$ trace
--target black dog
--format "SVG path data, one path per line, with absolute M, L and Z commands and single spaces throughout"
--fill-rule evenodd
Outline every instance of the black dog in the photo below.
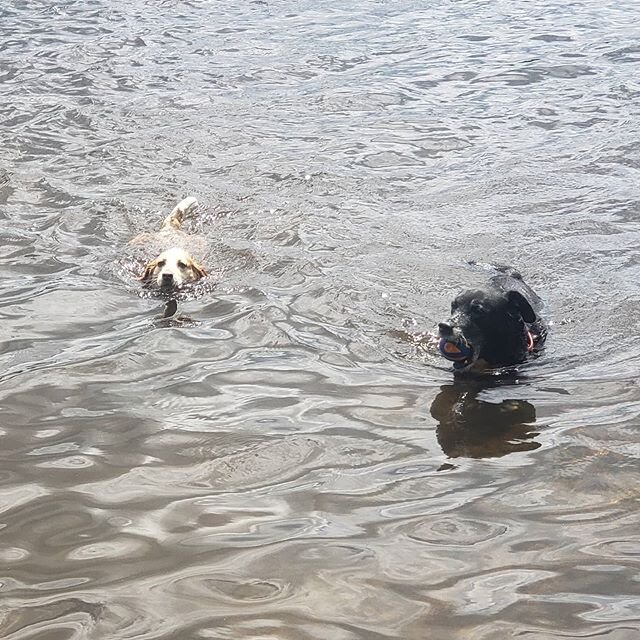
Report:
M 466 291 L 457 296 L 451 306 L 452 317 L 447 321 L 439 324 L 440 354 L 453 362 L 457 372 L 478 371 L 512 366 L 522 362 L 530 355 L 541 349 L 546 338 L 547 329 L 539 314 L 542 304 L 541 300 L 516 271 L 507 267 L 500 267 L 501 274 L 492 277 L 487 288 Z

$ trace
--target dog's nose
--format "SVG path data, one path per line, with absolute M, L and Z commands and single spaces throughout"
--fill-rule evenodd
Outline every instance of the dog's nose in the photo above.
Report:
M 439 323 L 438 326 L 439 332 L 442 337 L 448 337 L 452 335 L 453 335 L 453 329 L 449 324 L 445 323 Z
M 162 276 L 162 283 L 165 285 L 171 284 L 173 281 L 173 274 L 169 273 L 163 273 Z

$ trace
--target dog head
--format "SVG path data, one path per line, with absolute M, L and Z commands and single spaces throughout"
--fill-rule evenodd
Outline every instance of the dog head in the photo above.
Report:
M 450 360 L 454 360 L 454 369 L 461 371 L 483 364 L 490 368 L 513 365 L 523 361 L 529 351 L 528 336 L 528 324 L 536 322 L 536 314 L 528 300 L 518 291 L 504 291 L 494 289 L 466 291 L 456 297 L 451 306 L 451 317 L 448 321 L 438 324 L 441 341 L 441 353 Z M 446 345 L 453 345 L 448 350 Z
M 147 264 L 140 280 L 146 283 L 165 289 L 179 287 L 187 283 L 196 281 L 207 275 L 205 269 L 198 265 L 187 251 L 179 247 L 174 247 L 163 252 Z

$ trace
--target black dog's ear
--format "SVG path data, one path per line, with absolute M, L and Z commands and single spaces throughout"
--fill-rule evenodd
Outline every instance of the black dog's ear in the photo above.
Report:
M 507 297 L 510 304 L 517 308 L 523 319 L 526 323 L 533 323 L 536 319 L 536 314 L 528 300 L 519 292 L 515 290 L 512 290 L 507 293 Z

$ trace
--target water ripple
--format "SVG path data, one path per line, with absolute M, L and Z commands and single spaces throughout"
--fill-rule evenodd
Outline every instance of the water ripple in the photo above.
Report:
M 637 634 L 638 363 L 638 172 L 640 161 L 637 4 L 630 2 L 455 3 L 281 2 L 5 2 L 0 9 L 0 135 L 1 305 L 0 370 L 0 580 L 2 636 L 10 640 L 32 638 L 415 639 L 604 637 L 625 640 Z M 483 284 L 488 272 L 468 261 L 516 265 L 544 299 L 551 330 L 545 354 L 512 377 L 472 383 L 454 380 L 450 369 L 424 339 L 444 317 L 456 292 Z M 177 319 L 161 320 L 164 300 L 143 289 L 135 278 L 146 257 L 128 244 L 133 236 L 155 230 L 177 199 L 196 195 L 201 208 L 184 227 L 206 242 L 209 279 L 181 294 Z

